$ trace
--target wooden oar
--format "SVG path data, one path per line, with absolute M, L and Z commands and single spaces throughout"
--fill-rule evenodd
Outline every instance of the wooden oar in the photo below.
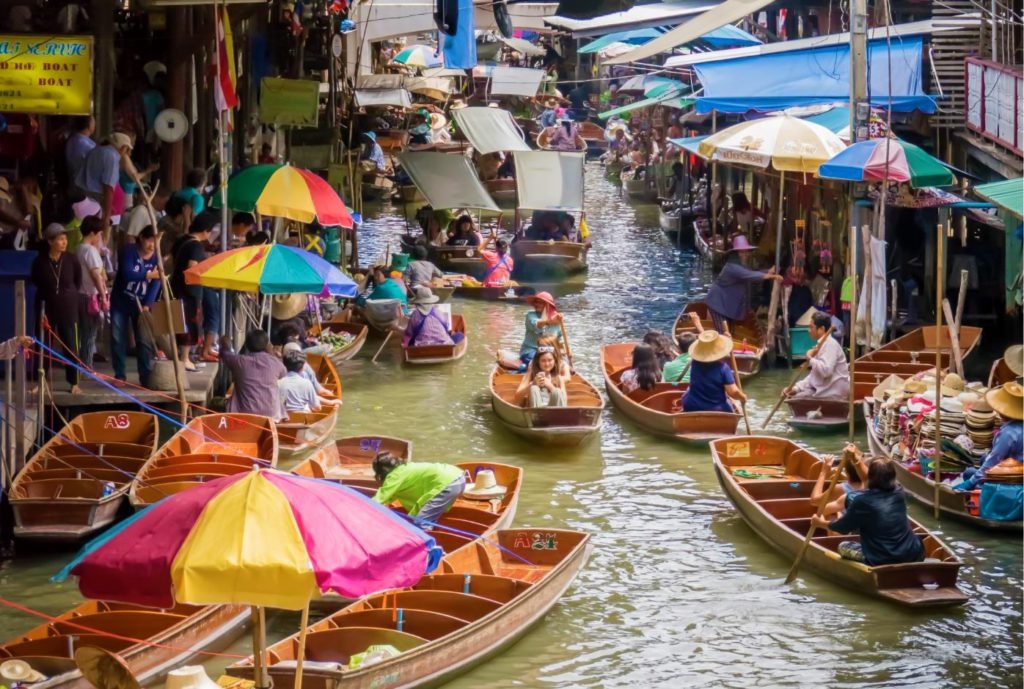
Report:
M 735 383 L 742 393 L 742 387 L 734 352 L 731 347 L 730 354 L 731 364 L 735 379 Z M 751 429 L 747 412 L 745 400 L 741 400 L 741 408 L 747 435 L 751 435 Z M 729 330 L 728 321 L 723 323 L 726 336 L 732 339 Z
M 840 476 L 845 468 L 852 454 L 851 446 L 849 445 L 844 449 L 839 466 L 831 478 L 828 489 L 821 497 L 816 512 L 816 516 L 820 517 L 829 501 Z M 798 573 L 800 565 L 812 538 L 817 528 L 812 520 L 812 522 L 808 529 L 807 533 L 790 571 L 784 583 L 789 585 L 796 577 Z
M 766 419 L 763 424 L 762 429 L 766 429 L 771 420 L 789 394 L 801 375 L 809 366 L 811 357 L 809 357 L 798 368 L 787 387 L 783 389 L 777 402 Z M 817 345 L 819 347 L 831 336 L 834 326 L 830 326 L 826 335 L 818 340 Z
M 569 364 L 571 372 L 575 372 L 575 370 L 571 348 L 568 341 L 564 321 L 559 323 L 563 346 L 564 347 Z

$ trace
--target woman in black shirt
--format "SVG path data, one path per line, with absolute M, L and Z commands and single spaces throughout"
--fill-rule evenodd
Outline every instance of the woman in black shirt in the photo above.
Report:
M 65 227 L 52 222 L 43 233 L 47 244 L 46 250 L 40 252 L 32 264 L 31 277 L 36 287 L 37 311 L 41 307 L 50 327 L 55 330 L 60 342 L 53 342 L 50 346 L 59 351 L 71 362 L 78 364 L 79 295 L 82 285 L 81 265 L 75 257 L 68 255 L 66 250 L 68 242 Z M 65 365 L 65 372 L 72 394 L 79 394 L 79 372 L 75 366 Z M 48 370 L 50 358 L 43 354 Z

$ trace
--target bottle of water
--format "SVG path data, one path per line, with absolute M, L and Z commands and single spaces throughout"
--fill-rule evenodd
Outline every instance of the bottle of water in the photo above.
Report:
M 106 497 L 114 493 L 116 487 L 114 483 L 109 481 L 104 483 L 102 497 Z

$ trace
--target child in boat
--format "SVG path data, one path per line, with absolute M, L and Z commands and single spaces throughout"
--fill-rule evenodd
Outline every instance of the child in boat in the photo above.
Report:
M 562 363 L 557 348 L 553 341 L 548 344 L 540 344 L 537 349 L 537 353 L 531 362 L 516 392 L 516 400 L 526 408 L 551 407 L 567 407 L 566 382 L 562 372 Z
M 497 357 L 499 365 L 507 369 L 523 373 L 536 354 L 539 338 L 544 337 L 560 338 L 560 327 L 563 321 L 562 315 L 556 311 L 555 301 L 552 295 L 546 291 L 525 298 L 527 302 L 535 309 L 525 315 L 525 334 L 518 355 L 503 351 L 499 351 Z
M 913 531 L 908 518 L 904 492 L 897 486 L 895 469 L 888 458 L 876 457 L 869 463 L 867 477 L 867 489 L 847 504 L 845 514 L 834 522 L 815 514 L 812 518 L 812 525 L 846 534 L 856 533 L 860 535 L 860 541 L 844 541 L 839 543 L 838 552 L 844 558 L 872 566 L 922 561 L 925 555 L 922 541 Z
M 418 286 L 413 289 L 415 295 L 411 303 L 416 307 L 410 313 L 409 320 L 402 339 L 402 346 L 406 348 L 439 345 L 451 345 L 463 337 L 462 333 L 457 333 L 453 336 L 449 331 L 447 320 L 441 315 L 433 305 L 439 301 L 439 297 L 433 293 L 429 287 L 423 286 Z
M 826 337 L 832 324 L 831 315 L 818 311 L 812 318 L 809 333 L 815 340 L 822 342 L 807 351 L 810 372 L 808 376 L 794 384 L 788 394 L 794 396 L 818 399 L 834 399 L 845 400 L 849 393 L 849 369 L 842 346 L 831 336 Z
M 321 404 L 315 387 L 302 373 L 306 363 L 305 357 L 301 352 L 289 351 L 283 355 L 283 364 L 287 372 L 284 377 L 277 381 L 282 403 L 286 412 L 302 412 L 307 413 L 321 410 Z
M 822 512 L 823 516 L 828 517 L 834 515 L 839 516 L 847 510 L 851 502 L 860 494 L 867 489 L 867 465 L 861 452 L 857 447 L 849 443 L 844 451 L 852 453 L 853 458 L 847 470 L 847 480 L 841 483 L 838 487 L 842 494 L 837 498 L 828 502 Z M 809 499 L 816 508 L 824 494 L 824 483 L 833 465 L 834 455 L 823 455 L 819 474 Z
M 663 364 L 662 381 L 671 383 L 690 382 L 690 377 L 691 360 L 689 352 L 690 347 L 696 342 L 698 335 L 704 331 L 699 314 L 695 312 L 689 312 L 689 317 L 694 327 L 696 332 L 685 330 L 678 335 L 676 342 L 679 354 L 673 359 Z
M 658 331 L 652 330 L 646 333 L 642 339 L 642 343 L 651 347 L 657 359 L 660 369 L 672 361 L 679 355 L 675 342 L 669 337 Z
M 372 499 L 385 506 L 397 500 L 406 511 L 422 525 L 429 529 L 448 510 L 465 489 L 465 473 L 459 468 L 448 464 L 419 462 L 411 463 L 388 452 L 378 453 L 373 462 L 373 472 L 380 487 Z
M 708 330 L 701 333 L 695 342 L 690 346 L 689 351 L 692 362 L 689 387 L 683 396 L 683 412 L 706 411 L 719 411 L 731 413 L 735 410 L 729 401 L 730 398 L 743 402 L 748 398 L 737 386 L 731 365 L 726 360 L 731 353 L 732 341 L 713 330 Z
M 638 390 L 652 391 L 661 378 L 661 367 L 653 348 L 645 344 L 635 346 L 632 355 L 632 366 L 622 373 L 619 380 L 619 387 L 624 393 L 628 394 Z

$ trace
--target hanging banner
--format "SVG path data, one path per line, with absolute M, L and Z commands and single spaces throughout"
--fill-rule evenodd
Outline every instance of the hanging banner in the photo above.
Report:
M 261 123 L 300 127 L 317 127 L 319 104 L 319 83 L 315 81 L 264 77 L 261 81 L 260 104 L 260 119 Z
M 92 110 L 93 76 L 93 37 L 87 36 L 0 35 L 0 111 L 32 114 L 89 115 Z

